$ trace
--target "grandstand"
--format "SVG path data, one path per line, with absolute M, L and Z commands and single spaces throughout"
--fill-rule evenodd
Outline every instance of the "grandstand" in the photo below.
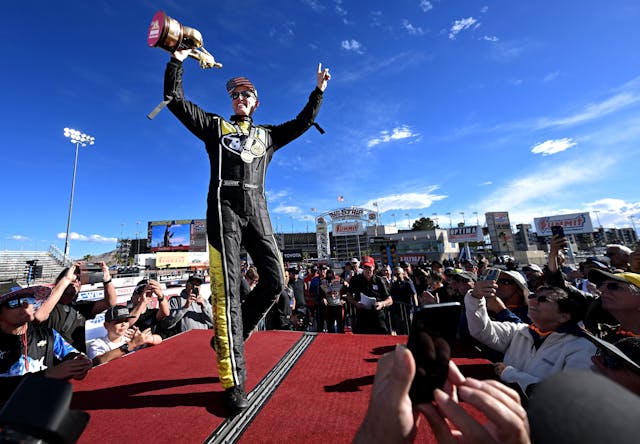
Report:
M 18 251 L 0 250 L 0 283 L 12 282 L 16 282 L 22 285 L 26 283 L 28 265 L 26 261 L 37 261 L 37 265 L 42 266 L 42 275 L 36 279 L 31 279 L 31 285 L 38 283 L 52 283 L 58 275 L 64 268 L 64 259 L 62 254 L 59 249 L 52 245 L 48 251 Z

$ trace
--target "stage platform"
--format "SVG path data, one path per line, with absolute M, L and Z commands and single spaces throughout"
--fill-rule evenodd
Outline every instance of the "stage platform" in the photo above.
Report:
M 350 443 L 365 414 L 378 359 L 383 354 L 393 349 L 398 342 L 406 343 L 406 337 L 399 336 L 318 334 L 297 332 L 269 331 L 256 332 L 245 344 L 248 372 L 249 410 L 228 420 L 221 387 L 218 380 L 214 354 L 209 345 L 213 332 L 199 330 L 178 335 L 157 346 L 145 349 L 93 369 L 83 381 L 73 381 L 74 393 L 71 408 L 89 412 L 91 418 L 79 442 L 84 443 L 131 441 L 142 444 L 171 442 L 190 443 L 220 442 L 261 443 L 299 442 L 312 443 Z M 455 360 L 465 374 L 487 378 L 493 373 L 487 360 L 456 356 Z M 425 420 L 419 431 L 420 442 L 434 441 Z

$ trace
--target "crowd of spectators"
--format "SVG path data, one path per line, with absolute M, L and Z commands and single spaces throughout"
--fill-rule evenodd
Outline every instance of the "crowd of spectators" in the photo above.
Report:
M 564 256 L 567 238 L 554 236 L 551 241 L 547 264 L 517 264 L 512 261 L 491 263 L 486 257 L 416 264 L 402 263 L 395 267 L 376 263 L 372 257 L 351 258 L 339 272 L 321 264 L 306 267 L 292 266 L 285 271 L 287 285 L 260 328 L 337 333 L 407 335 L 414 314 L 428 305 L 452 302 L 459 303 L 462 309 L 457 328 L 457 340 L 493 363 L 496 380 L 509 387 L 508 396 L 525 404 L 528 397 L 535 398 L 537 386 L 554 375 L 573 370 L 599 373 L 636 396 L 640 396 L 640 249 L 633 251 L 618 245 L 608 245 L 606 259 L 589 257 L 576 266 L 567 265 Z M 60 273 L 52 288 L 36 287 L 15 290 L 0 296 L 0 358 L 1 394 L 4 400 L 24 374 L 35 373 L 58 379 L 84 378 L 93 366 L 103 364 L 141 348 L 160 345 L 165 338 L 193 329 L 211 329 L 214 322 L 209 301 L 200 294 L 201 278 L 192 276 L 179 296 L 166 297 L 159 282 L 145 279 L 139 282 L 126 306 L 118 306 L 108 267 L 102 263 L 104 298 L 93 302 L 76 301 L 81 286 L 77 263 Z M 105 311 L 105 335 L 85 344 L 85 322 Z M 241 285 L 247 292 L 258 283 L 259 275 L 254 267 L 246 267 Z M 434 409 L 421 409 L 435 428 L 441 425 Z M 466 383 L 462 379 L 456 383 L 467 392 L 478 389 L 476 382 Z M 39 308 L 35 309 L 36 293 L 47 290 Z M 398 355 L 395 359 L 406 367 L 406 357 Z M 435 402 L 445 404 L 445 396 L 439 394 Z

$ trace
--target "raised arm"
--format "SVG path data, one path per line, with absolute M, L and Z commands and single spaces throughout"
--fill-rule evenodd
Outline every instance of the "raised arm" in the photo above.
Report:
M 47 320 L 51 312 L 60 299 L 67 288 L 70 285 L 78 279 L 76 271 L 81 263 L 77 262 L 68 268 L 65 274 L 54 287 L 48 297 L 44 301 L 35 313 L 35 320 L 39 322 L 43 322 Z
M 92 315 L 95 316 L 111 307 L 115 306 L 117 302 L 117 297 L 115 287 L 112 281 L 109 269 L 103 260 L 100 264 L 102 268 L 103 272 L 103 291 L 104 295 L 102 300 L 97 301 L 94 305 L 92 311 Z

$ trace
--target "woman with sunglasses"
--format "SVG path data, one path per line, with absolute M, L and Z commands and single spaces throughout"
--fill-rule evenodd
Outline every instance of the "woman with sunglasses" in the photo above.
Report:
M 494 363 L 495 371 L 502 381 L 518 385 L 524 392 L 531 386 L 556 373 L 567 370 L 587 370 L 591 368 L 591 357 L 595 351 L 595 346 L 585 338 L 577 323 L 583 319 L 587 302 L 577 294 L 570 294 L 562 288 L 542 286 L 537 293 L 529 295 L 529 314 L 532 324 L 492 321 L 489 317 L 486 300 L 495 297 L 498 285 L 492 280 L 477 281 L 473 290 L 469 291 L 465 297 L 466 316 L 471 335 L 485 345 L 504 354 L 503 362 Z

